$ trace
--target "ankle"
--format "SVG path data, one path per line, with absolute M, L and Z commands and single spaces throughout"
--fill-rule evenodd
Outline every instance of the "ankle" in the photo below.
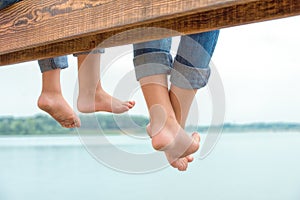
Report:
M 178 123 L 175 116 L 173 115 L 168 115 L 165 120 L 161 121 L 156 119 L 157 118 L 151 118 L 149 126 L 151 131 L 151 137 L 153 137 L 160 134 L 162 131 L 162 129 L 166 128 L 168 129 L 173 128 L 178 126 Z
M 82 97 L 88 98 L 93 97 L 94 99 L 96 92 L 97 91 L 90 89 L 79 89 L 79 95 L 77 96 Z
M 50 108 L 52 104 L 52 102 L 50 97 L 51 96 L 47 94 L 42 92 L 37 102 L 38 107 L 43 110 L 46 110 Z
M 40 96 L 62 96 L 62 91 L 60 90 L 42 90 Z
M 150 122 L 151 126 L 153 123 L 154 125 L 157 124 L 161 124 L 162 122 L 173 121 L 177 121 L 175 114 L 172 112 L 155 112 L 157 113 L 152 113 L 150 116 Z
M 51 106 L 56 103 L 64 99 L 61 92 L 59 91 L 42 91 L 38 99 L 37 106 L 42 109 L 43 108 Z

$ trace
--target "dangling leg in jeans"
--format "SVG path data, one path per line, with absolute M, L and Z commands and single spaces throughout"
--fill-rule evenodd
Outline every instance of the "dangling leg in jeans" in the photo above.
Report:
M 188 136 L 184 130 L 185 123 L 189 110 L 191 104 L 198 89 L 205 86 L 208 80 L 210 74 L 209 63 L 217 41 L 219 31 L 211 31 L 211 32 L 196 34 L 182 37 L 174 63 L 170 54 L 171 38 L 166 39 L 136 44 L 134 46 L 134 63 L 137 78 L 140 82 L 150 115 L 150 123 L 147 128 L 148 133 L 152 139 L 152 144 L 155 149 L 164 151 L 169 162 L 172 166 L 181 170 L 186 170 L 188 163 L 193 160 L 192 154 L 198 150 L 200 138 L 197 133 L 193 133 L 192 137 Z M 171 86 L 169 91 L 168 89 L 167 76 L 169 73 L 171 77 Z
M 135 103 L 134 101 L 122 101 L 113 97 L 104 91 L 101 85 L 100 76 L 100 58 L 101 53 L 104 53 L 104 49 L 98 49 L 91 52 L 87 52 L 76 54 L 78 62 L 79 93 L 77 104 L 77 107 L 80 112 L 89 113 L 102 111 L 116 113 L 123 113 L 134 107 Z M 64 98 L 62 94 L 60 80 L 60 71 L 68 67 L 67 55 L 58 57 L 40 60 L 38 61 L 42 75 L 42 91 L 38 101 L 38 107 L 49 114 L 64 127 L 69 128 L 80 127 L 80 120 Z
M 73 110 L 64 98 L 62 94 L 60 79 L 61 70 L 68 67 L 67 55 L 58 57 L 40 60 L 38 61 L 42 75 L 42 90 L 37 103 L 40 109 L 46 112 L 54 118 L 62 127 L 69 128 L 80 127 L 80 120 Z
M 101 86 L 100 77 L 100 73 L 92 73 L 100 71 L 100 53 L 104 53 L 104 49 L 96 49 L 92 52 L 85 52 L 74 55 L 78 57 L 78 71 L 81 66 L 84 66 L 79 74 L 79 85 L 80 89 L 78 103 L 78 110 L 85 113 L 103 111 L 117 113 L 122 113 L 134 107 L 135 103 L 134 101 L 121 101 L 111 96 L 105 92 Z M 51 58 L 40 60 L 38 61 L 42 75 L 42 89 L 41 94 L 38 100 L 38 107 L 49 114 L 59 123 L 64 127 L 69 128 L 80 127 L 80 120 L 64 98 L 61 91 L 60 76 L 61 70 L 68 67 L 67 56 L 61 56 L 59 57 Z M 0 10 L 8 7 L 21 0 L 0 0 Z M 87 55 L 90 53 L 93 55 Z

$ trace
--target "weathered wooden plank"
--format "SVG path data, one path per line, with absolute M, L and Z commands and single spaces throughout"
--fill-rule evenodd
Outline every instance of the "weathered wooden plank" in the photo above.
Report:
M 4 65 L 61 55 L 70 54 L 75 52 L 86 51 L 99 45 L 102 47 L 108 47 L 133 43 L 183 34 L 187 34 L 217 29 L 250 23 L 292 16 L 300 14 L 300 0 L 208 0 L 204 1 L 194 0 L 106 0 L 25 0 L 1 12 L 0 15 L 0 65 Z M 157 27 L 156 29 L 147 27 Z

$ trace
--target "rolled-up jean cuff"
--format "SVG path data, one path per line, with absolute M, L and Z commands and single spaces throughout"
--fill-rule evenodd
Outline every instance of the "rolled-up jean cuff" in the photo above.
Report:
M 150 53 L 142 54 L 134 58 L 133 61 L 135 68 L 136 79 L 138 80 L 144 77 L 161 74 L 169 74 L 171 69 L 172 63 L 172 62 L 168 53 L 162 52 L 152 52 Z
M 91 53 L 92 54 L 105 53 L 105 49 L 101 48 L 99 49 L 94 49 L 91 51 L 76 53 L 72 55 L 75 57 L 77 57 L 79 55 L 86 55 Z
M 205 86 L 207 83 L 209 79 L 210 75 L 210 68 L 196 68 L 185 65 L 182 64 L 175 60 L 173 65 L 173 69 L 171 71 L 171 77 L 170 79 L 171 83 L 178 87 L 185 89 L 199 89 Z
M 4 9 L 20 1 L 21 0 L 0 0 L 0 10 Z
M 59 69 L 64 69 L 68 67 L 67 57 L 57 57 L 53 58 L 50 58 L 46 59 L 38 60 L 38 65 L 39 63 L 41 73 L 52 70 Z

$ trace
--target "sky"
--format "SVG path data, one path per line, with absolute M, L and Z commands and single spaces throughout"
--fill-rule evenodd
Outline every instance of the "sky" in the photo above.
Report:
M 300 16 L 229 28 L 221 30 L 219 40 L 212 61 L 221 79 L 225 95 L 225 122 L 236 123 L 269 122 L 300 122 L 300 49 L 300 25 Z M 42 113 L 36 105 L 41 89 L 41 75 L 37 61 L 8 66 L 0 67 L 0 83 L 1 87 L 0 108 L 0 116 L 30 116 Z M 124 84 L 121 80 L 127 75 L 134 80 L 131 45 L 126 46 L 107 49 L 103 57 L 104 62 L 109 63 L 109 67 L 102 69 L 102 83 L 104 88 L 108 93 L 117 95 L 118 85 Z M 211 99 L 212 95 L 207 88 L 202 88 L 197 94 L 193 107 L 193 112 L 197 112 L 197 123 L 204 124 L 209 124 L 212 118 L 213 105 Z M 72 56 L 68 56 L 70 68 L 62 71 L 61 81 L 64 96 L 72 107 L 76 98 L 75 92 L 77 77 L 77 66 L 76 59 Z M 128 114 L 147 115 L 147 110 L 139 87 L 135 87 L 130 93 L 130 98 L 137 102 L 136 106 Z M 178 37 L 174 39 L 173 49 L 178 43 L 179 39 Z M 194 115 L 189 115 L 189 121 L 194 121 Z M 115 59 L 108 61 L 112 55 L 113 53 Z

